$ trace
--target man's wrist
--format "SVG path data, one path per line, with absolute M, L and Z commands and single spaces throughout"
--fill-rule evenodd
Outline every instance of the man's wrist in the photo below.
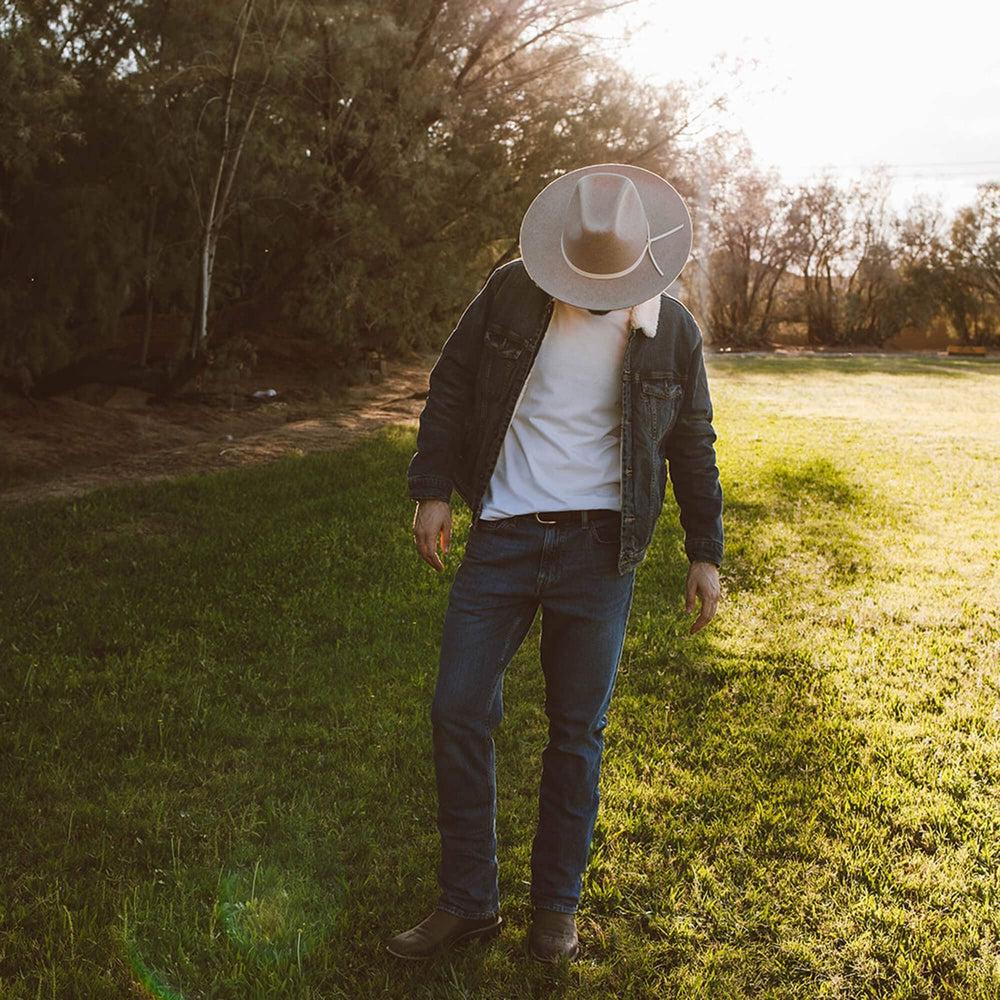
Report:
M 425 474 L 409 477 L 407 493 L 412 500 L 429 499 L 440 499 L 449 503 L 454 489 L 451 479 L 444 476 L 432 474 Z
M 706 562 L 720 568 L 723 558 L 723 546 L 719 540 L 711 537 L 694 537 L 685 539 L 685 552 L 690 562 Z

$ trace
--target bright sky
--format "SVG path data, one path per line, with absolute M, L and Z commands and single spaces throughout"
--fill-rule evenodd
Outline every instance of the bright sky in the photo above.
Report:
M 608 43 L 609 54 L 630 63 L 636 76 L 651 81 L 704 80 L 703 105 L 723 92 L 731 96 L 726 113 L 708 112 L 695 125 L 710 123 L 744 131 L 759 167 L 775 166 L 787 182 L 814 177 L 825 164 L 839 178 L 860 177 L 867 166 L 883 161 L 893 172 L 892 205 L 902 210 L 917 191 L 939 196 L 946 212 L 972 201 L 977 181 L 1000 180 L 1000 5 L 979 0 L 953 0 L 946 4 L 883 2 L 876 0 L 841 0 L 836 4 L 702 2 L 681 4 L 664 0 L 641 0 L 604 19 L 600 32 L 618 38 Z M 645 23 L 645 27 L 623 43 L 623 31 Z

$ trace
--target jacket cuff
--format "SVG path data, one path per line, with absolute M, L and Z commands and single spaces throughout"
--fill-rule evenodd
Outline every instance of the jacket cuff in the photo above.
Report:
M 450 503 L 453 489 L 452 481 L 445 477 L 430 475 L 419 475 L 408 479 L 408 497 L 413 500 L 432 499 L 439 499 Z
M 685 549 L 689 562 L 701 561 L 713 563 L 720 569 L 723 559 L 723 546 L 711 539 L 696 539 L 685 539 Z

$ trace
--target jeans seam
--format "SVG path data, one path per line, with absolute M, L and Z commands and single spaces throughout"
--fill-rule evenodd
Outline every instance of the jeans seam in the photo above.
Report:
M 494 916 L 497 911 L 487 912 L 487 911 L 471 914 L 458 908 L 439 904 L 439 908 L 458 916 L 468 919 L 483 919 Z M 501 663 L 507 656 L 507 651 L 520 624 L 519 620 L 515 619 L 509 631 L 505 637 L 500 659 Z M 504 671 L 500 671 L 496 678 L 486 714 L 486 721 L 491 715 L 498 696 L 500 684 L 500 679 Z
M 505 637 L 500 657 L 500 663 L 508 658 L 507 653 L 514 637 L 519 628 L 521 623 L 519 619 L 515 618 L 510 628 Z M 506 667 L 498 672 L 489 703 L 486 715 L 487 721 L 492 713 L 499 692 L 501 676 L 506 672 Z
M 534 909 L 548 910 L 563 913 L 574 914 L 577 912 L 577 908 L 572 908 L 558 904 L 541 904 L 537 903 L 532 900 L 532 905 Z
M 465 919 L 484 919 L 494 917 L 498 915 L 498 911 L 470 913 L 452 905 L 438 902 L 437 908 L 453 915 L 461 917 Z

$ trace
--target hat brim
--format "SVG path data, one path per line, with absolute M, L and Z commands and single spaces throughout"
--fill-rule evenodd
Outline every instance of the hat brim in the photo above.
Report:
M 523 217 L 520 232 L 520 248 L 524 266 L 533 282 L 555 298 L 581 308 L 604 310 L 627 308 L 652 298 L 663 291 L 675 281 L 690 257 L 693 237 L 690 213 L 677 190 L 666 180 L 654 172 L 628 164 L 605 163 L 589 165 L 566 173 L 552 181 L 534 198 Z M 589 278 L 574 271 L 562 256 L 561 239 L 566 211 L 578 181 L 585 174 L 607 171 L 626 175 L 636 186 L 649 222 L 652 238 L 681 224 L 681 230 L 651 244 L 651 251 L 663 274 L 659 273 L 647 253 L 635 270 L 621 277 L 609 279 Z

